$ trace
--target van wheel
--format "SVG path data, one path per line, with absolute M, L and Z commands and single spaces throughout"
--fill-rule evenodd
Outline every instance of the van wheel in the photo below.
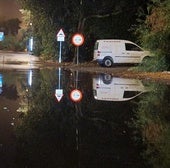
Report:
M 152 59 L 148 56 L 146 57 L 144 57 L 142 61 L 142 64 L 146 64 L 147 62 L 151 60 Z
M 112 76 L 109 74 L 104 74 L 102 75 L 103 83 L 106 84 L 111 84 L 112 80 Z
M 109 58 L 104 58 L 103 63 L 104 66 L 107 67 L 111 67 L 113 65 L 113 61 Z

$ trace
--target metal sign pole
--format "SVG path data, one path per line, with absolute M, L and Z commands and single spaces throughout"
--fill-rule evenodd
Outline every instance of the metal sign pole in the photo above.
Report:
M 79 71 L 76 71 L 76 90 L 78 87 L 78 81 Z
M 77 47 L 77 66 L 79 62 L 79 47 Z
M 73 35 L 72 40 L 72 42 L 77 48 L 76 47 L 77 51 L 77 65 L 79 62 L 79 57 L 78 59 L 79 55 L 79 46 L 81 46 L 84 42 L 84 36 L 82 34 L 76 33 L 78 34 Z

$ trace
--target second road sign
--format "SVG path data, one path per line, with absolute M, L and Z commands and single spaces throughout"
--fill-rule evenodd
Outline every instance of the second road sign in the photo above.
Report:
M 76 46 L 81 46 L 84 42 L 84 36 L 81 34 L 77 33 L 73 35 L 72 39 L 72 43 Z

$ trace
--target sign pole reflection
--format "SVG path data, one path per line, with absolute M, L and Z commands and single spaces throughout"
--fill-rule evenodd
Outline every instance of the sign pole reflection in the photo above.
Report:
M 79 76 L 78 72 L 79 73 L 80 72 L 76 71 L 75 77 L 76 75 L 74 83 L 75 87 L 76 88 L 72 90 L 70 94 L 70 99 L 74 102 L 80 102 L 82 99 L 82 93 L 78 88 L 77 90 L 78 86 L 78 74 Z
M 2 90 L 3 84 L 3 77 L 0 73 L 0 95 L 3 91 L 3 88 Z
M 80 103 L 82 99 L 83 98 L 82 93 L 80 90 L 79 88 L 78 90 L 79 75 L 79 71 L 75 71 L 74 74 L 74 88 L 71 92 L 70 95 L 70 99 L 74 102 L 75 114 L 76 118 L 75 125 L 75 138 L 76 146 L 75 146 L 77 153 L 79 159 L 79 154 L 81 149 L 79 145 L 80 144 L 81 144 L 79 124 L 79 120 L 82 116 L 82 114 L 81 103 Z M 78 167 L 80 167 L 80 163 L 78 158 Z
M 63 96 L 63 89 L 61 87 L 61 69 L 59 66 L 58 73 L 58 87 L 55 91 L 55 96 L 58 101 L 59 102 L 60 102 Z

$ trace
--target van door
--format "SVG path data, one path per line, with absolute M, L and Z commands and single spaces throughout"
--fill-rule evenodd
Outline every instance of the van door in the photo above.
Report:
M 132 43 L 127 43 L 126 41 L 125 46 L 125 52 L 124 57 L 125 55 L 124 59 L 125 57 L 125 63 L 140 63 L 142 60 L 144 55 L 144 51 L 138 46 Z

